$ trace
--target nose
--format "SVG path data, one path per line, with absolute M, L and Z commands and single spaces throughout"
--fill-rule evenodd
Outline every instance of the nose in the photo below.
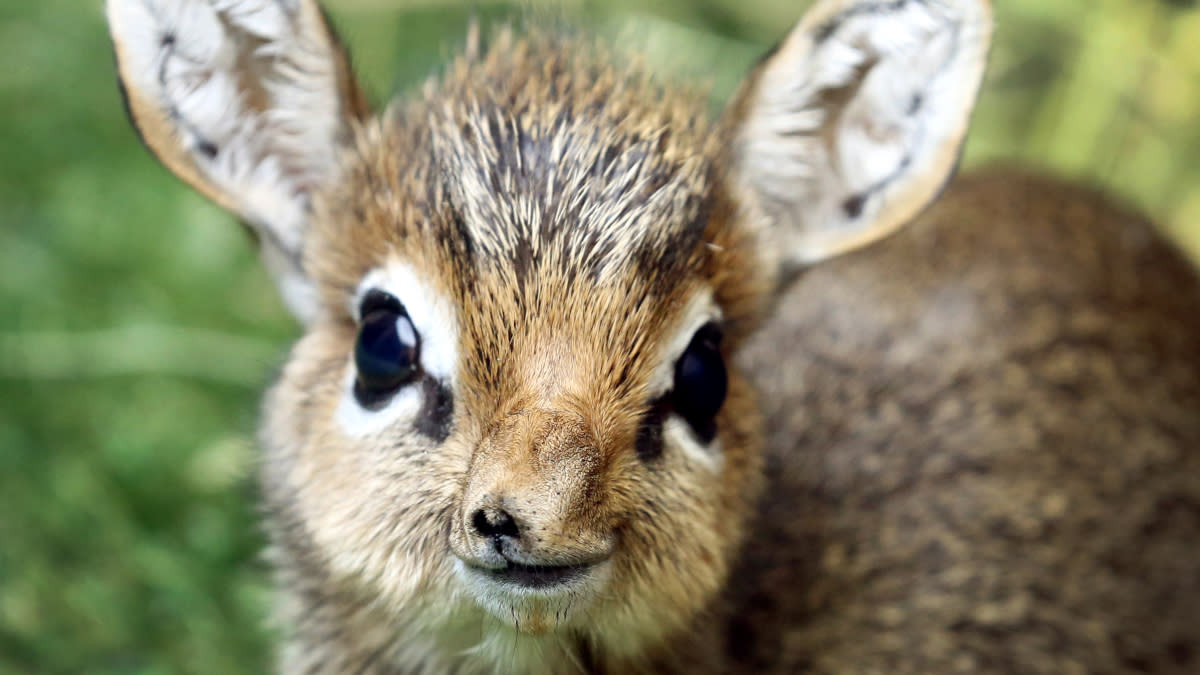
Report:
M 515 518 L 502 508 L 491 507 L 476 509 L 471 518 L 471 527 L 479 535 L 483 537 L 500 539 L 505 538 L 520 539 L 520 528 Z
M 462 495 L 453 516 L 450 538 L 452 552 L 471 567 L 494 569 L 520 565 L 541 567 L 570 565 L 606 558 L 615 542 L 608 525 L 601 481 L 605 465 L 595 437 L 582 414 L 537 409 L 521 410 L 497 418 L 479 441 L 466 472 Z

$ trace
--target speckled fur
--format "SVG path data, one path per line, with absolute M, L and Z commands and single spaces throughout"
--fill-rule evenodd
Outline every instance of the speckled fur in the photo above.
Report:
M 995 170 L 959 179 L 928 213 L 889 240 L 810 272 L 783 299 L 776 316 L 741 357 L 760 389 L 767 423 L 770 486 L 751 545 L 735 577 L 757 581 L 732 592 L 729 653 L 764 670 L 875 673 L 1009 672 L 1036 673 L 1196 672 L 1200 665 L 1200 295 L 1195 272 L 1140 216 L 1109 204 L 1102 195 L 1038 176 Z M 777 368 L 780 344 L 794 345 L 788 369 Z M 791 595 L 772 591 L 784 585 L 802 590 Z
M 470 443 L 504 403 L 532 395 L 530 365 L 557 358 L 556 378 L 596 372 L 576 410 L 620 431 L 607 445 L 603 483 L 627 502 L 598 509 L 619 520 L 641 507 L 652 509 L 652 528 L 629 523 L 629 556 L 653 547 L 677 562 L 654 572 L 632 562 L 620 594 L 648 600 L 615 612 L 648 611 L 615 625 L 572 623 L 556 638 L 515 638 L 513 667 L 596 671 L 817 672 L 1193 672 L 1200 652 L 1200 517 L 1200 297 L 1192 270 L 1137 217 L 1106 205 L 1101 196 L 1040 178 L 997 172 L 960 179 L 936 206 L 896 237 L 804 274 L 739 358 L 763 394 L 769 489 L 752 524 L 742 525 L 758 462 L 749 392 L 736 391 L 722 419 L 747 442 L 724 442 L 731 471 L 703 489 L 725 494 L 715 520 L 685 496 L 702 475 L 678 475 L 646 492 L 627 448 L 638 416 L 638 377 L 621 371 L 639 363 L 656 324 L 695 278 L 713 278 L 733 326 L 751 326 L 763 288 L 729 204 L 707 190 L 717 155 L 698 100 L 664 92 L 544 37 L 514 44 L 508 36 L 480 63 L 459 62 L 423 102 L 401 105 L 361 131 L 344 188 L 328 199 L 311 258 L 332 308 L 341 308 L 361 276 L 391 253 L 417 262 L 463 310 L 470 379 L 459 393 L 457 431 L 437 458 L 401 452 L 406 438 L 362 466 L 384 486 L 331 463 L 301 471 L 316 487 L 285 478 L 326 452 L 298 420 L 328 417 L 309 411 L 343 367 L 354 331 L 346 315 L 305 338 L 267 407 L 267 493 L 285 589 L 297 600 L 288 670 L 350 671 L 371 659 L 436 670 L 505 668 L 455 655 L 495 627 L 465 604 L 447 612 L 436 593 L 394 590 L 391 579 L 415 572 L 370 546 L 388 546 L 378 530 L 410 508 L 427 517 L 400 541 L 421 551 L 420 578 L 437 587 L 446 531 Z M 331 481 L 343 483 L 357 514 L 331 526 L 333 543 L 313 543 L 302 505 L 327 509 Z M 745 530 L 752 537 L 722 595 L 706 609 L 694 603 L 725 580 L 721 563 Z M 353 527 L 370 528 L 353 574 L 333 572 L 323 557 L 349 553 Z M 616 648 L 646 639 L 643 630 L 666 621 L 667 641 L 631 658 Z M 592 181 L 598 161 L 617 169 L 621 185 Z M 646 188 L 630 199 L 630 169 L 637 160 Z M 627 223 L 599 245 L 591 236 L 623 218 Z M 552 358 L 544 347 L 565 333 L 573 338 Z M 422 488 L 389 476 L 422 471 Z M 395 515 L 373 509 L 376 502 L 408 505 Z
M 398 102 L 376 118 L 351 121 L 338 181 L 315 192 L 302 263 L 323 301 L 264 404 L 262 487 L 286 637 L 279 668 L 290 673 L 676 672 L 681 673 L 1193 673 L 1200 670 L 1200 284 L 1194 271 L 1143 219 L 1089 190 L 1001 168 L 954 180 L 939 201 L 898 234 L 802 273 L 781 294 L 757 203 L 730 190 L 728 146 L 756 84 L 753 76 L 720 124 L 708 121 L 702 96 L 664 87 L 594 44 L 535 32 L 523 38 L 500 32 L 489 51 L 460 58 L 414 102 Z M 335 422 L 353 367 L 354 297 L 366 273 L 399 260 L 455 311 L 459 364 L 445 428 L 403 425 L 354 438 Z M 612 549 L 607 587 L 588 602 L 527 600 L 485 610 L 454 573 L 468 501 L 497 480 L 555 519 L 537 537 L 543 552 L 568 560 Z M 668 443 L 660 457 L 639 457 L 634 449 L 664 345 L 694 299 L 708 292 L 721 312 L 731 373 L 729 397 L 717 420 L 720 463 L 703 464 Z
M 625 72 L 598 56 L 596 48 L 537 33 L 519 42 L 505 31 L 484 57 L 459 60 L 417 103 L 402 103 L 360 128 L 340 186 L 318 199 L 307 263 L 319 282 L 327 311 L 299 344 L 266 405 L 264 484 L 282 586 L 289 597 L 282 615 L 295 632 L 283 660 L 288 672 L 347 672 L 367 663 L 400 664 L 417 671 L 556 671 L 586 669 L 630 670 L 658 652 L 676 658 L 665 636 L 683 630 L 723 584 L 758 490 L 761 458 L 757 415 L 747 383 L 736 374 L 722 415 L 722 469 L 718 475 L 673 452 L 646 464 L 633 453 L 634 439 L 650 401 L 649 380 L 668 327 L 701 286 L 710 289 L 724 316 L 730 353 L 753 324 L 768 281 L 756 266 L 749 234 L 731 223 L 731 205 L 711 185 L 719 138 L 711 132 L 701 95 L 665 91 L 631 65 Z M 464 494 L 481 473 L 503 473 L 517 451 L 544 467 L 535 484 L 553 473 L 573 477 L 566 490 L 591 496 L 567 504 L 570 537 L 546 545 L 562 554 L 574 540 L 616 532 L 611 589 L 589 608 L 566 615 L 558 606 L 521 607 L 515 631 L 484 613 L 455 583 L 447 540 L 454 539 Z M 457 307 L 463 366 L 455 395 L 453 432 L 442 446 L 404 429 L 356 443 L 340 437 L 331 421 L 355 335 L 350 299 L 364 274 L 394 258 L 410 263 Z M 538 484 L 541 499 L 559 500 Z

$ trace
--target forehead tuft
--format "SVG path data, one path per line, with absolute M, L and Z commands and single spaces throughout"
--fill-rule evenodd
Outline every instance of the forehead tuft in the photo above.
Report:
M 339 286 L 348 287 L 390 253 L 454 266 L 453 277 L 499 276 L 522 286 L 532 274 L 560 276 L 590 285 L 676 279 L 694 264 L 709 221 L 709 181 L 716 145 L 702 95 L 664 89 L 627 60 L 607 56 L 596 44 L 538 32 L 519 39 L 503 30 L 482 57 L 458 59 L 440 81 L 427 87 L 423 100 L 393 107 L 379 122 L 361 130 L 341 192 L 326 203 L 334 225 L 319 247 L 346 250 L 331 258 L 346 264 L 334 272 Z

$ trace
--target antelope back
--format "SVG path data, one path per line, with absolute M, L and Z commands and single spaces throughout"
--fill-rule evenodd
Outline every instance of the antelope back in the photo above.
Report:
M 746 663 L 779 666 L 778 649 L 789 654 L 790 665 L 825 672 L 1125 672 L 1188 673 L 1200 661 L 1200 425 L 1200 283 L 1193 268 L 1145 219 L 1099 193 L 1026 172 L 997 168 L 957 179 L 929 211 L 892 238 L 809 271 L 783 296 L 775 316 L 743 354 L 767 418 L 769 488 L 741 577 L 788 573 L 801 592 L 763 596 L 758 589 L 737 597 Z M 779 367 L 785 345 L 789 367 Z

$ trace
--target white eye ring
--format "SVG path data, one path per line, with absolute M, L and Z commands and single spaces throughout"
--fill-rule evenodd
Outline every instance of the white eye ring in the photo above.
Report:
M 696 332 L 707 323 L 719 323 L 723 315 L 720 308 L 716 303 L 710 288 L 704 287 L 690 297 L 677 323 L 677 331 L 663 346 L 657 356 L 657 365 L 649 385 L 651 399 L 658 398 L 671 390 L 674 384 L 675 364 L 690 344 Z
M 663 432 L 664 442 L 681 449 L 683 453 L 690 461 L 707 469 L 717 475 L 722 471 L 724 464 L 724 455 L 719 434 L 711 443 L 704 445 L 698 440 L 686 421 L 675 415 L 671 415 L 663 422 Z
M 347 361 L 345 374 L 343 378 L 343 392 L 335 416 L 342 429 L 350 437 L 364 437 L 380 432 L 401 421 L 414 420 L 422 406 L 422 395 L 419 387 L 407 386 L 400 389 L 391 397 L 383 407 L 376 409 L 365 408 L 359 401 L 354 391 L 357 375 L 352 354 Z
M 420 363 L 424 372 L 453 388 L 457 381 L 458 345 L 457 315 L 451 302 L 422 280 L 411 265 L 398 261 L 393 261 L 368 273 L 359 285 L 352 299 L 351 314 L 361 320 L 359 313 L 362 301 L 368 292 L 376 289 L 392 295 L 403 305 L 422 342 Z
M 710 288 L 705 287 L 690 297 L 676 324 L 678 328 L 672 338 L 664 343 L 658 355 L 658 362 L 649 387 L 649 398 L 653 400 L 666 395 L 674 386 L 675 364 L 688 347 L 697 331 L 706 324 L 712 322 L 719 323 L 723 316 Z M 691 429 L 687 422 L 675 414 L 670 414 L 663 422 L 663 438 L 665 443 L 680 449 L 688 460 L 719 475 L 723 467 L 724 459 L 719 437 L 708 444 L 701 443 Z
M 350 314 L 361 322 L 360 312 L 363 299 L 371 290 L 379 290 L 396 298 L 404 307 L 421 341 L 419 363 L 423 372 L 453 390 L 456 382 L 458 337 L 456 316 L 451 303 L 422 281 L 412 266 L 398 261 L 394 261 L 365 275 L 351 300 Z M 357 375 L 352 352 L 347 357 L 343 382 L 343 392 L 335 417 L 348 436 L 361 437 L 376 433 L 403 421 L 413 422 L 422 409 L 422 387 L 402 387 L 379 409 L 368 409 L 359 402 L 354 390 Z

